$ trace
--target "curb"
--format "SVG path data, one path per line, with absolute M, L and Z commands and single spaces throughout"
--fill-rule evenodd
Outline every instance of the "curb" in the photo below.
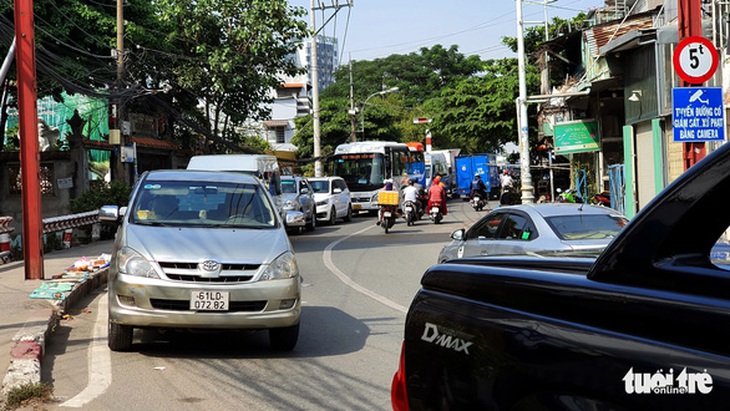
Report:
M 76 283 L 63 300 L 56 300 L 51 303 L 52 307 L 48 319 L 44 316 L 31 318 L 21 330 L 11 339 L 14 343 L 11 352 L 11 361 L 7 371 L 2 381 L 2 399 L 5 399 L 10 391 L 26 384 L 36 384 L 41 382 L 41 372 L 42 360 L 45 350 L 45 343 L 51 336 L 64 312 L 77 304 L 81 299 L 100 286 L 106 284 L 108 276 L 108 267 L 93 272 L 87 280 Z

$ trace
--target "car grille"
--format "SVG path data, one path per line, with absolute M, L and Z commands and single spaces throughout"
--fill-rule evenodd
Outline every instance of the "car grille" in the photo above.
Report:
M 176 300 L 154 299 L 150 299 L 151 306 L 156 309 L 178 311 L 190 311 L 190 300 Z M 256 312 L 263 311 L 267 303 L 266 301 L 231 301 L 229 304 L 229 308 L 227 312 Z M 226 312 L 224 311 L 211 311 L 214 312 Z
M 188 262 L 159 262 L 160 266 L 168 279 L 175 281 L 206 283 L 242 283 L 252 281 L 261 264 L 229 263 L 225 263 L 221 264 L 221 270 L 219 275 L 215 277 L 207 277 L 201 276 L 198 267 L 198 263 Z
M 372 197 L 361 197 L 359 198 L 355 198 L 351 200 L 354 202 L 361 203 L 365 203 L 370 202 L 371 198 Z

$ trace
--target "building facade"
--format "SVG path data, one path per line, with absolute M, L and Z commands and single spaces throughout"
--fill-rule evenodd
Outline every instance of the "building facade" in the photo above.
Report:
M 548 65 L 562 65 L 562 69 L 572 74 L 566 82 L 552 91 L 550 99 L 540 105 L 540 132 L 554 147 L 561 136 L 554 133 L 561 123 L 583 119 L 595 120 L 597 124 L 598 150 L 573 156 L 590 157 L 595 185 L 594 190 L 609 189 L 621 211 L 631 217 L 650 202 L 657 194 L 696 161 L 726 141 L 689 144 L 676 141 L 672 125 L 672 90 L 682 85 L 673 65 L 674 52 L 679 42 L 677 0 L 610 0 L 604 8 L 591 12 L 589 26 L 546 42 L 547 50 L 561 57 L 550 59 Z M 723 87 L 724 107 L 730 102 L 723 74 L 729 72 L 724 67 L 727 55 L 728 22 L 723 18 L 730 11 L 726 2 L 715 0 L 701 3 L 703 36 L 712 42 L 721 62 L 716 74 L 704 83 L 702 87 Z M 576 172 L 576 163 L 571 160 L 573 177 Z

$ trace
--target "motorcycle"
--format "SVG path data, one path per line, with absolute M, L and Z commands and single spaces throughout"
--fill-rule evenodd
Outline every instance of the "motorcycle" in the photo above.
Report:
M 404 217 L 408 226 L 414 225 L 416 220 L 418 219 L 418 214 L 419 214 L 418 210 L 419 208 L 417 204 L 415 204 L 411 201 L 406 201 L 403 206 Z
M 559 194 L 558 198 L 558 202 L 563 203 L 585 203 L 575 188 L 570 188 L 562 192 L 558 189 Z
M 611 201 L 610 194 L 608 191 L 604 191 L 600 193 L 595 194 L 593 198 L 593 203 L 598 205 L 600 206 L 611 207 Z
M 443 214 L 441 210 L 440 203 L 441 202 L 434 201 L 431 203 L 431 207 L 429 211 L 429 216 L 432 221 L 434 221 L 435 224 L 439 224 L 443 218 Z
M 500 199 L 500 205 L 514 205 L 520 203 L 520 197 L 514 187 L 504 187 L 501 194 Z
M 394 225 L 396 221 L 397 213 L 397 207 L 393 205 L 389 205 L 381 204 L 379 219 L 379 225 L 383 228 L 386 235 Z
M 476 211 L 480 211 L 484 208 L 485 204 L 485 202 L 480 195 L 475 193 L 472 197 L 471 200 L 471 204 L 472 208 Z

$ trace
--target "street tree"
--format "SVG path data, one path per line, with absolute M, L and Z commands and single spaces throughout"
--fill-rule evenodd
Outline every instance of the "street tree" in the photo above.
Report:
M 250 134 L 245 131 L 248 123 L 266 118 L 269 110 L 262 103 L 271 101 L 270 90 L 278 87 L 286 76 L 299 74 L 301 70 L 289 56 L 294 53 L 308 34 L 305 21 L 301 17 L 306 13 L 303 8 L 289 6 L 286 0 L 259 1 L 255 0 L 160 0 L 155 3 L 162 21 L 173 29 L 165 38 L 176 51 L 175 62 L 169 69 L 171 75 L 166 80 L 172 83 L 171 98 L 180 97 L 187 101 L 196 100 L 200 105 L 181 107 L 181 117 L 207 139 L 219 145 L 218 149 L 233 150 Z
M 116 48 L 116 7 L 114 3 L 91 2 L 80 0 L 34 0 L 34 13 L 36 48 L 37 92 L 39 97 L 52 96 L 60 103 L 64 100 L 62 92 L 105 98 L 115 98 L 114 87 L 118 80 L 116 59 L 112 53 Z M 165 32 L 158 19 L 152 3 L 144 0 L 127 0 L 124 7 L 125 15 L 125 39 L 135 44 L 144 44 L 153 48 L 164 48 L 163 36 L 159 35 L 160 31 Z M 14 21 L 13 1 L 0 3 L 0 50 L 6 56 L 14 37 Z M 4 80 L 0 124 L 0 144 L 3 140 L 8 106 L 15 103 L 17 94 L 14 87 L 16 71 L 10 70 Z M 122 94 L 130 98 L 137 94 L 137 87 Z

